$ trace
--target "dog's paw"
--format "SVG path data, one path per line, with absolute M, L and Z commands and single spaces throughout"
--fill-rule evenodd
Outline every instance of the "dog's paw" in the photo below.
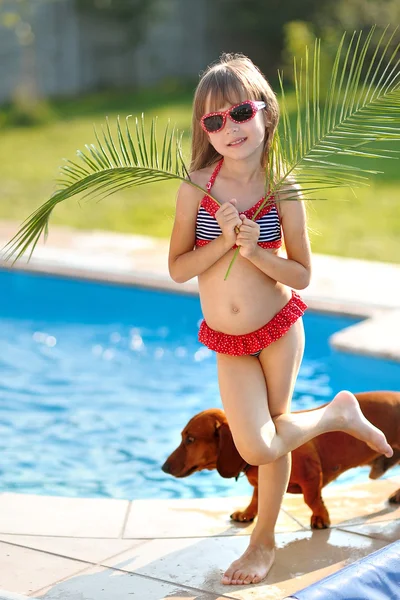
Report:
M 389 503 L 398 504 L 400 504 L 400 489 L 399 489 L 390 496 L 388 500 Z
M 230 515 L 230 517 L 233 521 L 240 522 L 252 522 L 254 519 L 256 515 L 254 512 L 250 512 L 250 511 L 245 510 L 243 511 L 236 511 Z
M 311 529 L 325 529 L 330 527 L 330 521 L 328 517 L 323 517 L 319 515 L 312 515 L 311 520 Z

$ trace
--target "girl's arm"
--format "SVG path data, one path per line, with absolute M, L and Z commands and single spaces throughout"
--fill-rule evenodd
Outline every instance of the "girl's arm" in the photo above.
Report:
M 257 243 L 251 244 L 249 240 L 252 232 L 248 231 L 254 227 L 245 219 L 237 239 L 237 244 L 242 246 L 240 252 L 244 256 L 262 271 L 275 280 L 295 289 L 304 289 L 309 285 L 311 277 L 311 252 L 307 229 L 305 208 L 300 194 L 296 185 L 291 185 L 291 197 L 295 191 L 299 199 L 280 202 L 279 208 L 284 236 L 287 258 L 280 257 L 260 247 Z M 279 196 L 284 199 L 284 193 Z M 248 225 L 246 230 L 243 226 Z M 243 236 L 241 236 L 243 227 Z
M 194 249 L 195 241 L 196 218 L 201 197 L 201 192 L 189 184 L 183 183 L 178 191 L 175 220 L 171 237 L 168 263 L 170 276 L 176 283 L 183 283 L 199 275 L 208 269 L 231 249 L 235 242 L 235 236 L 221 235 L 204 246 Z

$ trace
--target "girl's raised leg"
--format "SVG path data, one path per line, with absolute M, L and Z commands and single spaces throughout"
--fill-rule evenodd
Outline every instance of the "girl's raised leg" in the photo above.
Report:
M 318 409 L 296 413 L 284 413 L 271 417 L 264 374 L 260 361 L 251 356 L 236 357 L 218 354 L 217 361 L 220 393 L 235 444 L 240 454 L 249 464 L 258 465 L 269 463 L 286 454 L 320 434 L 332 431 L 343 431 L 365 442 L 378 453 L 391 457 L 393 452 L 383 433 L 365 418 L 354 395 L 347 391 L 339 392 L 329 404 Z M 271 349 L 270 355 L 279 354 L 281 362 L 275 363 L 272 377 L 280 377 L 279 370 L 285 375 L 292 372 L 290 358 L 293 354 L 292 347 L 298 348 L 298 334 L 300 325 L 297 321 L 286 334 L 263 351 L 261 356 Z
M 241 558 L 233 563 L 224 576 L 222 583 L 257 582 L 265 577 L 273 561 L 273 532 L 282 496 L 286 488 L 290 465 L 287 453 L 316 436 L 327 431 L 342 430 L 354 435 L 373 446 L 381 453 L 392 453 L 383 433 L 366 420 L 362 414 L 356 399 L 350 392 L 340 392 L 328 406 L 311 412 L 292 414 L 287 413 L 294 384 L 302 357 L 304 341 L 302 324 L 299 320 L 284 336 L 263 351 L 259 360 L 250 356 L 235 357 L 217 354 L 218 373 L 221 397 L 236 447 L 244 459 L 251 464 L 263 465 L 259 471 L 260 498 L 258 523 L 252 535 L 249 547 Z M 265 503 L 272 501 L 268 510 Z

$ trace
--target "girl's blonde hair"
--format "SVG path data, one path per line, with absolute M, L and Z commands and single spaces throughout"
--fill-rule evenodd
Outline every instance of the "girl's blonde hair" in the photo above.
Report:
M 201 127 L 200 120 L 206 111 L 206 103 L 208 98 L 210 102 L 208 107 L 210 111 L 217 110 L 226 104 L 234 105 L 242 100 L 264 101 L 266 105 L 265 109 L 267 125 L 261 164 L 264 168 L 267 163 L 269 150 L 279 119 L 279 107 L 275 94 L 265 77 L 249 58 L 242 54 L 230 54 L 224 53 L 217 62 L 210 65 L 202 75 L 195 92 L 193 104 L 192 135 L 192 150 L 190 168 L 192 172 L 211 165 L 220 159 L 221 155 L 211 145 L 206 134 Z

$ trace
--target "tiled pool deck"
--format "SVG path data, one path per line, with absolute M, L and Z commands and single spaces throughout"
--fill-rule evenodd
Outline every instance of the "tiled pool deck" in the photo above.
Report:
M 225 498 L 190 500 L 105 500 L 47 497 L 0 493 L 0 600 L 30 597 L 57 600 L 161 600 L 166 598 L 208 600 L 221 598 L 279 600 L 354 561 L 400 538 L 400 508 L 385 501 L 400 485 L 400 476 L 358 485 L 329 487 L 323 492 L 332 522 L 332 529 L 312 532 L 309 528 L 310 513 L 301 496 L 286 494 L 278 521 L 276 562 L 266 581 L 254 586 L 222 586 L 219 582 L 223 569 L 245 549 L 253 525 L 235 525 L 228 519 L 232 511 L 246 504 L 248 498 Z M 366 353 L 400 361 L 400 270 L 399 266 L 320 256 L 314 256 L 313 284 L 302 294 L 312 308 L 369 317 L 365 321 L 333 336 L 332 343 L 345 350 Z M 46 246 L 39 245 L 29 266 L 21 260 L 14 268 L 174 289 L 197 294 L 194 281 L 180 287 L 170 281 L 167 272 L 167 243 L 161 240 L 100 232 L 81 232 L 53 227 Z M 0 228 L 0 247 L 9 240 L 16 227 L 4 223 Z

